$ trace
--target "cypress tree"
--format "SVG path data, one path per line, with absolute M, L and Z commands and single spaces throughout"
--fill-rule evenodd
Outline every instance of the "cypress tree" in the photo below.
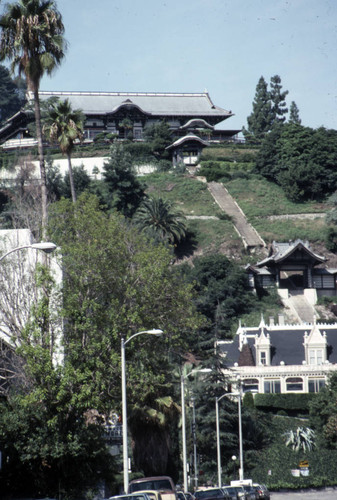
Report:
M 247 119 L 248 129 L 243 129 L 243 132 L 248 142 L 261 142 L 271 127 L 272 121 L 272 108 L 267 84 L 263 76 L 261 76 L 257 85 L 253 105 L 253 110 L 251 114 Z
M 295 102 L 293 101 L 292 100 L 290 107 L 289 123 L 297 124 L 299 125 L 301 124 L 301 120 L 299 116 L 299 110 Z

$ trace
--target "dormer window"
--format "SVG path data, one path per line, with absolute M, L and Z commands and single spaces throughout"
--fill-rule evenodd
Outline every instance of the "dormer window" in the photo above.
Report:
M 321 349 L 309 349 L 309 364 L 312 365 L 319 365 L 323 364 L 323 350 Z
M 267 363 L 267 355 L 266 351 L 260 351 L 260 364 L 262 365 L 266 365 Z

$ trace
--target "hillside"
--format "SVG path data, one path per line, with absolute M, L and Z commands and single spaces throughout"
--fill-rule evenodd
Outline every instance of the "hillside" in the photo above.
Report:
M 208 169 L 214 171 L 221 169 L 227 173 L 217 181 L 222 182 L 244 213 L 248 221 L 257 231 L 267 245 L 273 241 L 285 241 L 297 239 L 309 240 L 312 246 L 318 253 L 322 253 L 328 257 L 330 267 L 337 265 L 336 256 L 326 250 L 324 242 L 326 229 L 325 216 L 330 207 L 325 203 L 310 202 L 304 203 L 293 203 L 288 200 L 280 187 L 252 173 L 253 157 L 257 151 L 238 145 L 227 147 L 212 147 L 205 150 L 202 157 L 200 173 Z M 170 173 L 159 173 L 148 175 L 144 178 L 148 194 L 162 197 L 175 203 L 187 218 L 188 227 L 194 236 L 191 246 L 188 250 L 189 254 L 198 255 L 219 252 L 244 263 L 253 259 L 245 250 L 241 240 L 235 230 L 231 221 L 215 202 L 208 189 L 205 180 L 198 177 L 198 171 L 181 175 Z M 253 260 L 258 259 L 257 254 Z

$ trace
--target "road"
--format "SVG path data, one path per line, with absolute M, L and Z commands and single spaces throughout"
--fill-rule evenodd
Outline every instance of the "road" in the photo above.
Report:
M 294 492 L 271 492 L 271 500 L 337 500 L 337 489 L 333 488 L 327 488 L 323 490 L 305 490 Z

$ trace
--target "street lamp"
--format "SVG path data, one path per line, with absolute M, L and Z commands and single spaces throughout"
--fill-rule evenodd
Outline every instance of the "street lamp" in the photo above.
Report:
M 242 425 L 241 404 L 242 391 L 240 385 L 240 392 L 234 393 L 226 393 L 216 399 L 216 423 L 217 445 L 217 457 L 218 479 L 218 486 L 221 487 L 221 464 L 220 441 L 219 418 L 219 411 L 218 404 L 221 399 L 226 396 L 238 397 L 238 411 L 239 433 L 239 460 L 240 464 L 239 473 L 239 480 L 242 481 L 244 477 L 243 451 Z
M 215 401 L 216 419 L 216 427 L 217 449 L 217 459 L 218 481 L 218 486 L 220 489 L 222 484 L 221 473 L 222 475 L 221 460 L 220 439 L 220 435 L 219 414 L 219 402 L 223 397 L 227 396 L 227 393 L 226 393 L 219 397 L 216 397 Z
M 17 251 L 30 248 L 30 249 L 41 250 L 46 253 L 50 253 L 54 251 L 56 249 L 56 245 L 54 243 L 50 242 L 38 242 L 40 243 L 35 243 L 27 245 L 20 246 L 13 249 L 7 252 L 3 255 L 0 257 L 0 261 L 1 261 L 10 254 Z
M 123 441 L 122 445 L 123 449 L 123 465 L 124 487 L 124 493 L 127 494 L 128 492 L 129 479 L 128 466 L 128 447 L 127 424 L 127 410 L 126 387 L 126 378 L 125 355 L 125 347 L 127 343 L 137 336 L 145 334 L 159 336 L 163 334 L 163 331 L 159 329 L 153 329 L 139 332 L 134 334 L 126 340 L 125 340 L 123 336 L 121 338 L 121 367 L 122 389 L 122 427 Z
M 183 479 L 184 491 L 187 492 L 188 490 L 187 467 L 187 458 L 186 435 L 186 425 L 185 402 L 185 388 L 184 383 L 187 378 L 191 375 L 197 373 L 208 373 L 212 371 L 211 369 L 203 368 L 199 369 L 193 370 L 186 375 L 181 375 L 181 397 L 182 419 L 182 441 L 183 463 Z M 197 478 L 196 463 L 196 442 L 194 438 L 194 451 L 195 473 L 195 478 Z M 193 414 L 195 419 L 195 410 L 193 406 Z M 195 420 L 194 423 L 195 426 Z M 197 481 L 197 479 L 194 480 Z

